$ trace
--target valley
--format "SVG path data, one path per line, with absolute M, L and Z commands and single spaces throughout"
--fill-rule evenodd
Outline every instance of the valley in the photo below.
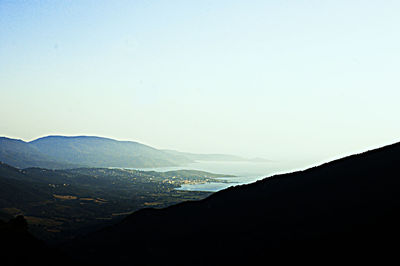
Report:
M 192 191 L 183 191 L 175 189 L 185 184 L 200 184 L 210 182 L 229 182 L 230 175 L 223 175 L 193 170 L 183 170 L 163 172 L 122 169 L 96 168 L 81 168 L 65 170 L 53 170 L 37 168 L 18 169 L 2 163 L 0 169 L 1 196 L 0 201 L 0 218 L 5 220 L 22 214 L 28 222 L 30 231 L 39 238 L 51 242 L 63 241 L 93 231 L 106 224 L 111 224 L 140 209 L 149 207 L 156 208 L 162 208 L 184 201 L 200 200 L 210 195 L 210 192 Z M 224 181 L 216 178 L 225 177 Z

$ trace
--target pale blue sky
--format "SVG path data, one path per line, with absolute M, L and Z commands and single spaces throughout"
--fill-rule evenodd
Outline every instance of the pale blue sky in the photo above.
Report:
M 0 135 L 30 140 L 48 134 L 79 135 L 98 135 L 124 140 L 134 140 L 157 147 L 194 152 L 215 152 L 264 157 L 272 159 L 308 157 L 322 159 L 400 140 L 400 77 L 400 1 L 298 1 L 38 1 L 0 1 Z

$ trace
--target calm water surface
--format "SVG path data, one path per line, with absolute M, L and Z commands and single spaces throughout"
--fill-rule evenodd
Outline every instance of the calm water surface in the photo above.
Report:
M 235 175 L 235 177 L 221 178 L 219 179 L 228 181 L 231 183 L 222 183 L 214 182 L 202 184 L 193 184 L 183 185 L 177 190 L 206 191 L 211 191 L 213 192 L 221 190 L 231 186 L 251 183 L 269 176 L 280 173 L 290 172 L 307 167 L 307 162 L 295 161 L 297 162 L 276 162 L 272 161 L 264 162 L 246 162 L 248 161 L 238 162 L 234 161 L 230 162 L 210 162 L 201 161 L 178 167 L 168 167 L 146 168 L 141 168 L 137 170 L 166 172 L 167 171 L 187 169 L 188 170 L 199 170 L 219 174 Z

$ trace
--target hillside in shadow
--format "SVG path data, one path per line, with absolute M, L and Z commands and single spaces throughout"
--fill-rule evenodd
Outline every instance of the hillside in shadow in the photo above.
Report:
M 17 216 L 7 222 L 0 220 L 0 234 L 1 244 L 0 261 L 1 265 L 70 265 L 71 262 L 67 256 L 63 254 L 58 250 L 47 246 L 44 242 L 39 240 L 29 233 L 27 222 L 23 216 Z
M 186 202 L 163 209 L 143 209 L 129 216 L 120 223 L 65 245 L 64 249 L 78 261 L 89 264 L 106 265 L 228 265 L 238 264 L 249 265 L 262 263 L 305 262 L 323 264 L 331 263 L 383 261 L 387 259 L 397 259 L 400 215 L 400 177 L 399 173 L 400 161 L 400 143 L 338 160 L 303 171 L 274 176 L 249 185 L 233 187 L 217 193 L 201 201 Z

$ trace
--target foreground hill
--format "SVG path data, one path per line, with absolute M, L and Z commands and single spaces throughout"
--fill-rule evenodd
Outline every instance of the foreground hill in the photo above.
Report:
M 43 242 L 34 237 L 28 230 L 28 225 L 26 221 L 21 215 L 12 219 L 7 222 L 0 220 L 0 234 L 2 246 L 0 253 L 0 261 L 2 265 L 56 265 L 72 265 L 68 258 L 68 257 L 58 251 L 58 250 L 50 248 Z
M 163 209 L 143 209 L 129 216 L 120 223 L 66 245 L 65 249 L 78 260 L 90 264 L 121 265 L 236 265 L 279 263 L 291 261 L 297 263 L 306 261 L 324 265 L 334 262 L 370 262 L 376 260 L 382 263 L 386 259 L 398 260 L 397 256 L 400 227 L 400 143 L 342 159 L 303 171 L 271 177 L 249 185 L 234 187 L 218 192 L 203 200 L 183 203 Z

